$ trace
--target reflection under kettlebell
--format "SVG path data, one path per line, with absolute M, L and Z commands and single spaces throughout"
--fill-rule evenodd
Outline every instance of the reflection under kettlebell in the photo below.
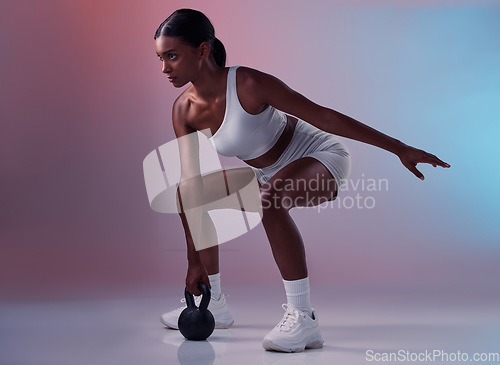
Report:
M 215 361 L 216 355 L 215 351 L 212 345 L 209 341 L 194 342 L 192 341 L 185 340 L 178 349 L 177 354 L 178 360 L 180 365 L 190 365 L 194 364 L 199 365 L 213 365 Z
M 213 333 L 215 326 L 215 321 L 212 313 L 208 310 L 208 306 L 210 299 L 210 288 L 204 283 L 198 283 L 198 288 L 202 293 L 202 299 L 199 308 L 196 306 L 193 295 L 186 290 L 185 291 L 185 296 L 187 307 L 181 313 L 178 320 L 178 324 L 179 330 L 183 336 L 189 340 L 201 341 L 206 339 Z

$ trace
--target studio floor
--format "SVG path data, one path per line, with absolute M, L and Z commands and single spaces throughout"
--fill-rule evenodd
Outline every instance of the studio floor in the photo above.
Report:
M 51 301 L 0 301 L 0 364 L 5 365 L 91 365 L 218 364 L 340 364 L 344 365 L 376 363 L 429 364 L 499 364 L 498 358 L 494 358 L 500 351 L 500 295 L 496 291 L 485 288 L 413 288 L 337 287 L 313 286 L 312 302 L 317 311 L 325 343 L 323 348 L 294 354 L 287 354 L 264 351 L 261 344 L 263 336 L 281 319 L 284 296 L 282 287 L 225 287 L 224 291 L 229 294 L 228 303 L 235 319 L 234 326 L 227 330 L 216 330 L 208 340 L 200 342 L 186 341 L 178 331 L 166 329 L 159 322 L 160 313 L 179 306 L 180 295 L 174 290 L 116 295 L 112 298 L 93 298 Z M 391 353 L 399 356 L 396 361 L 387 361 Z M 473 359 L 476 353 L 483 358 Z

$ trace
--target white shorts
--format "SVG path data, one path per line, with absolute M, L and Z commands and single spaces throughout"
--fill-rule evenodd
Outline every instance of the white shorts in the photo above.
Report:
M 263 185 L 269 180 L 281 169 L 293 161 L 303 157 L 312 157 L 318 160 L 329 170 L 338 186 L 344 183 L 350 175 L 351 167 L 351 162 L 349 154 L 347 150 L 344 146 L 335 136 L 299 119 L 297 123 L 291 140 L 289 144 L 275 163 L 269 166 L 262 168 L 257 168 L 250 166 L 254 172 L 259 182 Z

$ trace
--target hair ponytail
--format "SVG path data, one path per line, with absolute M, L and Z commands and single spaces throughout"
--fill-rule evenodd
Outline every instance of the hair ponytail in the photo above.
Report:
M 226 53 L 225 48 L 223 44 L 218 38 L 214 38 L 212 49 L 212 53 L 214 57 L 215 61 L 218 66 L 222 68 L 225 67 L 226 61 Z
M 214 28 L 210 21 L 202 12 L 191 9 L 180 9 L 175 11 L 163 22 L 160 25 L 156 31 L 154 37 L 156 39 L 161 36 L 169 36 L 178 37 L 183 41 L 197 48 L 203 42 L 208 42 L 211 46 L 211 51 L 216 63 L 220 67 L 225 67 L 226 57 L 226 53 L 225 48 L 221 41 L 216 38 Z

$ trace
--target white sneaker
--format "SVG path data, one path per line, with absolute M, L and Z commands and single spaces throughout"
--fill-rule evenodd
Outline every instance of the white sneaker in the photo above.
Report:
M 264 349 L 269 350 L 273 350 L 283 352 L 300 352 L 306 349 L 315 349 L 323 347 L 323 339 L 319 330 L 317 317 L 315 311 L 312 312 L 312 317 L 307 313 L 291 305 L 283 304 L 282 308 L 286 311 L 282 319 L 264 338 L 263 345 Z
M 208 305 L 208 309 L 214 317 L 215 321 L 215 329 L 227 329 L 233 324 L 234 320 L 229 311 L 224 294 L 221 294 L 220 298 L 217 300 L 212 297 Z M 162 315 L 160 321 L 166 326 L 174 329 L 178 329 L 178 319 L 181 313 L 186 307 L 186 305 L 169 312 Z M 195 304 L 199 306 L 202 296 L 195 296 Z M 184 298 L 180 301 L 186 303 Z

